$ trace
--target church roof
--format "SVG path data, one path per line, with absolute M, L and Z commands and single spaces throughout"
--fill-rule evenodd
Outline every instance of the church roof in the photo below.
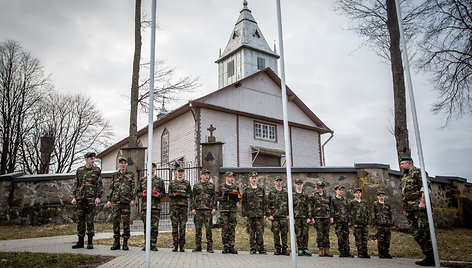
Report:
M 217 63 L 223 60 L 237 51 L 242 48 L 245 47 L 259 51 L 273 56 L 279 59 L 279 55 L 273 52 L 266 41 L 253 16 L 247 5 L 248 5 L 246 0 L 243 3 L 243 8 L 240 12 L 240 14 L 229 40 L 223 53 L 217 61 Z

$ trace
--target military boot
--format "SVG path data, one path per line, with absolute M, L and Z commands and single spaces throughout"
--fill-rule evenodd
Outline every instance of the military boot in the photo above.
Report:
M 392 257 L 389 253 L 389 252 L 388 248 L 387 250 L 384 250 L 384 257 L 388 259 L 392 259 Z
M 345 257 L 351 258 L 355 258 L 354 257 L 350 252 L 348 249 L 346 252 L 345 250 Z
M 125 251 L 129 250 L 128 243 L 127 245 L 128 239 L 129 238 L 123 238 L 123 241 L 122 250 L 127 250 Z
M 309 250 L 305 248 L 304 251 L 304 255 L 307 256 L 312 256 L 312 254 Z
M 152 244 L 150 248 L 151 251 L 158 251 L 158 249 L 155 244 Z
M 229 249 L 229 253 L 234 254 L 238 254 L 238 252 L 234 247 L 234 245 L 231 245 Z
M 325 249 L 322 247 L 320 247 L 319 250 L 319 257 L 325 257 L 326 256 L 325 253 Z
M 330 252 L 330 248 L 324 248 L 325 250 L 325 256 L 329 257 L 333 257 L 333 256 Z
M 201 252 L 202 250 L 202 249 L 201 245 L 197 245 L 192 251 L 193 252 Z
M 180 245 L 180 252 L 185 252 L 184 245 Z M 200 249 L 200 251 L 201 251 L 201 250 Z
M 120 249 L 120 239 L 119 237 L 115 237 L 114 239 L 114 243 L 110 249 L 112 250 L 116 250 Z
M 385 256 L 385 251 L 381 249 L 378 249 L 379 255 L 379 259 L 387 258 Z
M 178 245 L 176 244 L 174 244 L 174 248 L 173 246 L 172 252 L 177 252 L 178 250 Z
M 87 249 L 93 249 L 93 235 L 88 235 L 88 238 Z
M 207 252 L 210 253 L 214 253 L 214 250 L 213 250 L 211 245 L 207 245 Z
M 420 261 L 415 262 L 415 264 L 422 266 L 435 266 L 435 263 L 434 256 L 433 252 L 429 252 L 427 253 L 426 254 L 426 258 Z
M 80 248 L 84 248 L 84 236 L 78 236 L 78 242 L 74 245 L 71 247 L 74 249 Z
M 229 253 L 229 246 L 228 245 L 224 245 L 224 250 L 223 248 L 222 254 L 226 254 Z
M 282 250 L 281 255 L 286 255 L 287 256 L 291 254 L 287 251 L 287 246 L 283 246 Z
M 280 248 L 276 248 L 276 252 L 275 250 L 274 255 L 281 255 L 281 249 Z

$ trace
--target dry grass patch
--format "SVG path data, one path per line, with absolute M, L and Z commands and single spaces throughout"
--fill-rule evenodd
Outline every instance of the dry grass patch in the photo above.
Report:
M 110 256 L 94 256 L 88 255 L 66 254 L 31 253 L 27 252 L 0 252 L 0 267 L 37 267 L 52 268 L 75 267 L 97 267 L 115 258 Z
M 0 240 L 5 240 L 20 239 L 31 238 L 46 237 L 66 235 L 72 235 L 77 234 L 76 225 L 75 223 L 67 223 L 63 224 L 46 224 L 37 226 L 23 225 L 4 224 L 0 224 Z M 112 223 L 95 223 L 95 232 L 98 233 L 103 232 L 112 228 Z

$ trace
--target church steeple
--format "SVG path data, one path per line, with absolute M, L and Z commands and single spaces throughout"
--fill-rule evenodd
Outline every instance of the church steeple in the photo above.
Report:
M 243 8 L 235 25 L 225 49 L 216 62 L 218 65 L 218 84 L 219 88 L 229 85 L 269 66 L 277 74 L 277 59 L 280 57 L 270 48 L 249 9 L 247 1 L 243 0 Z

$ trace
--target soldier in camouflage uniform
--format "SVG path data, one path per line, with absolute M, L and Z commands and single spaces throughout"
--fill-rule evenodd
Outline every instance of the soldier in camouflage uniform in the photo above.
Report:
M 338 238 L 338 249 L 340 253 L 339 257 L 355 257 L 350 253 L 349 238 L 349 218 L 348 203 L 343 195 L 345 187 L 342 185 L 336 185 L 335 188 L 335 195 L 332 199 L 333 215 L 335 230 L 336 234 Z
M 220 217 L 220 221 L 222 228 L 222 241 L 224 248 L 222 252 L 224 254 L 230 253 L 235 254 L 239 252 L 234 248 L 235 240 L 235 229 L 237 222 L 236 216 L 237 208 L 237 204 L 241 198 L 240 192 L 238 186 L 234 185 L 234 176 L 233 172 L 229 171 L 225 173 L 225 183 L 219 185 L 216 194 L 216 199 L 219 203 Z
M 289 218 L 288 205 L 288 193 L 286 189 L 282 187 L 282 178 L 276 176 L 275 181 L 275 189 L 269 192 L 268 197 L 268 202 L 267 215 L 272 223 L 271 231 L 273 232 L 274 238 L 275 251 L 274 255 L 291 255 L 287 250 L 288 244 L 287 246 L 288 223 Z M 280 241 L 282 241 L 282 246 L 280 242 Z
M 156 173 L 157 167 L 155 163 L 152 163 L 152 175 L 153 173 L 151 184 L 152 184 L 151 201 L 151 223 L 150 250 L 154 251 L 158 251 L 156 244 L 158 236 L 158 230 L 160 217 L 161 207 L 161 199 L 166 196 L 164 179 L 163 181 L 160 177 L 157 177 Z M 147 177 L 142 177 L 138 185 L 137 192 L 138 197 L 140 197 L 142 202 L 141 212 L 141 216 L 144 223 L 144 233 L 146 233 L 147 192 Z M 142 250 L 144 251 L 147 249 L 143 246 Z
M 303 192 L 303 182 L 299 177 L 295 182 L 295 191 L 293 194 L 294 218 L 295 220 L 295 230 L 298 249 L 298 256 L 312 256 L 311 252 L 308 249 L 308 241 L 309 225 L 308 225 L 311 221 L 311 209 L 310 205 L 311 203 L 310 198 L 307 194 Z
M 402 157 L 400 163 L 401 168 L 404 174 L 401 184 L 402 186 L 402 196 L 403 214 L 407 217 L 412 235 L 422 250 L 424 255 L 426 256 L 424 260 L 416 262 L 416 264 L 424 266 L 434 266 L 435 264 L 434 256 L 431 239 L 425 201 L 424 188 L 422 180 L 421 170 L 417 168 L 413 165 L 413 161 L 411 157 Z
M 266 207 L 265 188 L 258 186 L 258 172 L 251 172 L 249 175 L 249 180 L 250 184 L 245 188 L 242 197 L 242 214 L 245 220 L 247 221 L 250 241 L 250 254 L 255 254 L 257 251 L 261 254 L 267 254 L 264 248 L 263 233 L 264 235 L 264 221 L 266 217 Z
M 71 204 L 76 205 L 77 215 L 77 223 L 78 241 L 72 248 L 84 248 L 84 238 L 87 224 L 87 228 L 88 242 L 87 249 L 93 249 L 94 224 L 95 208 L 100 202 L 100 198 L 103 193 L 101 173 L 101 169 L 94 164 L 96 153 L 90 152 L 85 155 L 85 165 L 77 169 L 72 190 L 73 200 L 72 198 Z
M 385 192 L 381 191 L 377 191 L 377 198 L 378 200 L 374 202 L 372 209 L 372 225 L 376 226 L 377 230 L 376 237 L 378 241 L 379 258 L 387 258 L 391 259 L 392 257 L 389 253 L 391 234 L 391 228 L 393 225 L 393 218 L 391 210 L 390 205 L 385 203 Z
M 329 230 L 330 226 L 333 222 L 333 211 L 331 199 L 331 196 L 327 194 L 324 190 L 325 184 L 324 182 L 316 182 L 315 192 L 312 196 L 312 218 L 316 228 L 317 232 L 317 243 L 319 250 L 319 257 L 333 257 L 329 250 L 330 249 Z
M 201 244 L 202 236 L 202 227 L 205 226 L 207 243 L 207 252 L 212 253 L 214 252 L 212 248 L 213 244 L 212 235 L 212 215 L 216 215 L 217 204 L 215 200 L 215 185 L 209 181 L 210 171 L 206 169 L 202 169 L 200 176 L 201 180 L 194 184 L 192 192 L 191 207 L 191 212 L 194 216 L 195 230 L 195 239 L 196 247 L 192 252 L 201 252 L 202 250 Z
M 136 196 L 135 187 L 135 176 L 133 171 L 128 171 L 127 169 L 128 163 L 126 158 L 120 157 L 118 161 L 120 169 L 113 174 L 110 186 L 110 191 L 107 197 L 108 201 L 106 206 L 112 208 L 113 222 L 114 240 L 115 240 L 111 250 L 116 250 L 120 249 L 120 223 L 122 220 L 123 226 L 123 241 L 122 250 L 129 250 L 127 243 L 130 236 L 130 224 L 131 206 L 134 206 L 134 200 Z
M 350 214 L 349 223 L 354 229 L 354 234 L 359 258 L 371 258 L 368 254 L 367 243 L 368 236 L 369 218 L 369 210 L 368 205 L 366 201 L 361 199 L 362 193 L 362 188 L 358 188 L 354 190 L 354 199 L 349 202 L 349 207 L 348 209 Z
M 184 168 L 180 167 L 177 167 L 176 172 L 176 179 L 171 181 L 169 185 L 168 192 L 170 199 L 170 215 L 172 226 L 173 248 L 172 252 L 177 252 L 180 245 L 180 252 L 184 252 L 186 224 L 188 217 L 187 213 L 188 213 L 189 200 L 188 200 L 191 196 L 191 187 L 189 182 L 184 179 Z

